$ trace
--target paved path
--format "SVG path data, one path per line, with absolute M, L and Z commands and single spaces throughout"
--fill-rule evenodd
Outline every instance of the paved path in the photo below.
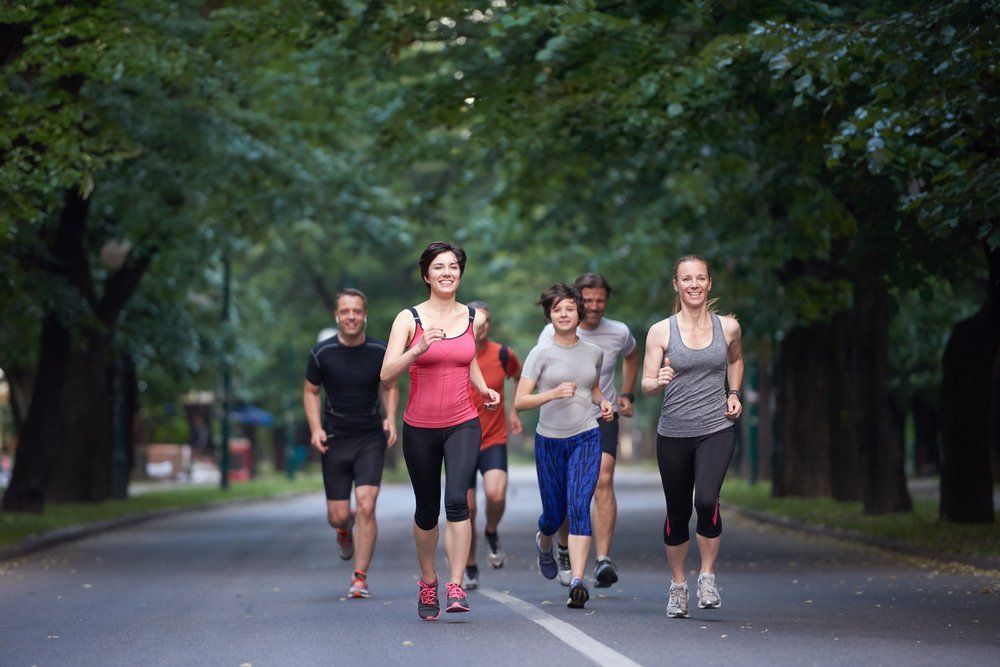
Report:
M 996 664 L 1000 651 L 1000 599 L 996 575 L 941 571 L 909 559 L 822 538 L 807 537 L 728 516 L 718 576 L 725 607 L 712 611 L 693 610 L 689 621 L 664 617 L 666 568 L 660 536 L 664 505 L 655 474 L 622 471 L 619 481 L 620 517 L 615 553 L 623 580 L 610 590 L 599 590 L 583 612 L 565 608 L 565 589 L 539 577 L 531 554 L 538 499 L 531 470 L 521 469 L 513 477 L 509 509 L 500 533 L 511 558 L 503 570 L 482 569 L 482 590 L 471 594 L 472 614 L 444 615 L 434 624 L 416 618 L 416 566 L 410 530 L 413 502 L 408 487 L 385 487 L 379 506 L 381 537 L 370 575 L 372 599 L 344 600 L 350 566 L 336 558 L 332 532 L 325 525 L 323 500 L 319 495 L 182 514 L 85 539 L 0 566 L 0 665 L 413 665 L 750 664 Z

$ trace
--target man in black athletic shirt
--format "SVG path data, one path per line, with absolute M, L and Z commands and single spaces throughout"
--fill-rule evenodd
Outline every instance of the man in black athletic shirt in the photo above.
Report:
M 367 299 L 359 289 L 345 288 L 336 296 L 335 317 L 340 332 L 335 336 L 321 341 L 310 351 L 304 386 L 304 405 L 311 432 L 311 445 L 321 453 L 329 523 L 336 531 L 340 557 L 346 561 L 354 557 L 355 565 L 349 596 L 353 598 L 369 597 L 366 574 L 372 555 L 377 534 L 375 507 L 382 475 L 385 450 L 396 441 L 396 413 L 399 395 L 396 382 L 384 386 L 379 378 L 386 346 L 385 342 L 365 336 Z M 351 510 L 350 495 L 352 483 L 355 487 L 355 510 Z M 379 387 L 383 390 L 385 416 L 380 411 Z M 321 408 L 320 388 L 325 389 L 325 402 Z

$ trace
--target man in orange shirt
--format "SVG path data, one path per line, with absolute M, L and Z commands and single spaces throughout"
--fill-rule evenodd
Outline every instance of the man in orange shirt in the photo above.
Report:
M 486 315 L 486 324 L 482 327 L 476 340 L 478 363 L 488 387 L 500 394 L 499 409 L 487 410 L 483 407 L 483 398 L 476 392 L 472 391 L 472 398 L 479 411 L 482 433 L 482 438 L 477 467 L 483 476 L 486 499 L 486 518 L 485 535 L 488 548 L 487 559 L 494 568 L 502 568 L 507 557 L 501 548 L 497 530 L 505 509 L 505 500 L 507 484 L 507 427 L 504 403 L 504 381 L 509 378 L 516 384 L 520 377 L 521 366 L 513 350 L 499 343 L 488 340 L 491 322 L 491 315 L 488 305 L 482 301 L 473 301 L 467 304 Z M 476 480 L 474 476 L 468 494 L 468 501 L 473 535 L 465 577 L 465 589 L 470 590 L 478 586 L 479 573 L 476 558 L 475 522 L 476 518 Z M 522 425 L 516 410 L 512 407 L 509 414 L 511 433 L 518 434 L 522 433 Z

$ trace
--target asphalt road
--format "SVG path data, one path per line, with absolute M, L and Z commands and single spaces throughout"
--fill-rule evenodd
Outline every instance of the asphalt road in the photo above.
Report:
M 707 612 L 692 606 L 692 619 L 665 618 L 666 565 L 661 538 L 664 503 L 655 474 L 619 471 L 619 521 L 614 555 L 623 579 L 611 589 L 592 589 L 594 596 L 584 611 L 565 608 L 565 589 L 539 576 L 532 554 L 539 500 L 531 469 L 513 473 L 508 513 L 500 530 L 510 560 L 502 570 L 491 570 L 481 556 L 481 590 L 470 594 L 471 614 L 443 614 L 435 624 L 419 621 L 416 614 L 416 564 L 410 529 L 414 501 L 408 487 L 386 486 L 379 503 L 380 538 L 370 574 L 371 599 L 345 600 L 351 565 L 336 557 L 333 532 L 326 526 L 323 498 L 319 495 L 186 513 L 95 536 L 0 565 L 0 665 L 401 665 L 770 664 L 997 664 L 1000 659 L 1000 592 L 997 574 L 942 570 L 934 565 L 830 539 L 807 536 L 724 515 L 725 529 L 717 576 L 725 606 Z M 694 547 L 690 556 L 692 589 L 697 567 Z M 442 554 L 438 572 L 447 571 Z

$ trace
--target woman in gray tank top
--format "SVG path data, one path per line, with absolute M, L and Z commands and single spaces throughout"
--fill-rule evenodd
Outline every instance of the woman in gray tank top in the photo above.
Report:
M 692 255 L 681 258 L 675 266 L 673 284 L 676 294 L 674 315 L 653 325 L 648 331 L 641 389 L 648 395 L 663 390 L 663 402 L 657 429 L 657 457 L 667 508 L 663 534 L 671 575 L 667 611 L 668 617 L 688 617 L 688 593 L 684 565 L 689 543 L 688 525 L 693 510 L 697 512 L 696 536 L 702 563 L 698 580 L 698 607 L 704 609 L 722 606 L 714 574 L 722 527 L 719 506 L 719 493 L 735 448 L 733 423 L 742 413 L 740 389 L 743 373 L 740 326 L 733 317 L 715 315 L 708 297 L 712 284 L 709 266 L 704 259 Z

